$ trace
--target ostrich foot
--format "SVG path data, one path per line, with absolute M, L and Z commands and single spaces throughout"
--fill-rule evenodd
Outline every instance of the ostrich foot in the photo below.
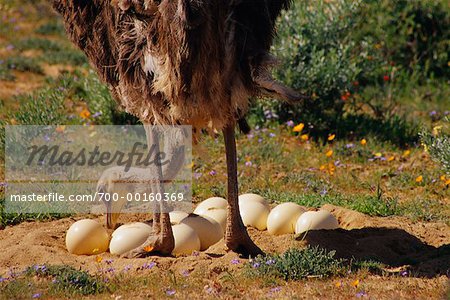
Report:
M 141 258 L 153 255 L 156 253 L 165 256 L 170 256 L 174 246 L 174 241 L 172 237 L 172 239 L 166 238 L 165 241 L 161 235 L 150 235 L 146 241 L 140 246 L 121 255 L 121 257 L 126 258 Z
M 258 255 L 264 255 L 264 253 L 251 239 L 248 234 L 247 230 L 245 228 L 241 228 L 237 230 L 231 230 L 226 233 L 225 242 L 228 249 L 239 254 L 244 257 L 255 257 Z

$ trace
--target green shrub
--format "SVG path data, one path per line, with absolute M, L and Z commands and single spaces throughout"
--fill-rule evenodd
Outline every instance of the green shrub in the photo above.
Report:
M 27 57 L 19 56 L 15 57 L 11 57 L 6 59 L 5 62 L 6 68 L 9 70 L 15 70 L 25 72 L 30 72 L 38 74 L 43 74 L 43 70 L 36 59 Z
M 88 272 L 79 270 L 67 265 L 53 265 L 51 266 L 39 265 L 28 267 L 25 274 L 42 278 L 48 278 L 53 279 L 52 282 L 51 289 L 55 292 L 62 292 L 70 294 L 92 295 L 101 293 L 106 291 L 107 287 L 100 277 L 92 276 Z
M 344 260 L 334 258 L 335 252 L 331 251 L 329 252 L 318 247 L 309 247 L 302 249 L 290 249 L 280 255 L 274 254 L 276 255 L 259 256 L 249 262 L 246 266 L 246 270 L 250 276 L 269 277 L 279 277 L 288 280 L 299 280 L 308 277 L 327 277 L 340 274 L 343 272 L 344 264 Z
M 428 151 L 433 159 L 442 165 L 447 174 L 450 174 L 450 128 L 448 128 L 450 124 L 450 120 L 448 117 L 445 121 L 449 124 L 441 131 L 436 128 L 434 134 L 424 130 L 421 133 L 421 138 Z
M 46 35 L 63 35 L 64 33 L 64 29 L 63 25 L 59 22 L 55 21 L 51 21 L 51 22 L 41 25 L 35 32 L 39 34 Z

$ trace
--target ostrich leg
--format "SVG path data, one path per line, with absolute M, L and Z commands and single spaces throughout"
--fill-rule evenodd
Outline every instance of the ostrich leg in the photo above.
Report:
M 240 215 L 238 197 L 237 163 L 236 143 L 234 133 L 234 126 L 232 125 L 226 127 L 223 131 L 225 143 L 228 179 L 228 213 L 225 240 L 226 244 L 229 249 L 245 256 L 255 256 L 259 254 L 263 254 L 262 250 L 257 246 L 254 243 L 249 236 L 247 231 L 243 223 Z
M 170 255 L 175 245 L 169 214 L 165 210 L 165 201 L 161 200 L 159 203 L 159 211 L 156 210 L 158 203 L 154 203 L 153 210 L 153 232 L 141 246 L 126 253 L 122 256 L 130 258 L 147 256 L 150 252 L 157 252 L 164 255 Z M 164 195 L 163 174 L 161 163 L 150 165 L 149 171 L 151 175 L 152 183 L 152 193 Z M 160 151 L 160 146 L 158 133 L 156 131 L 151 125 L 145 125 L 144 127 L 146 132 L 148 145 L 155 145 L 158 152 Z M 159 155 L 155 156 L 159 159 Z

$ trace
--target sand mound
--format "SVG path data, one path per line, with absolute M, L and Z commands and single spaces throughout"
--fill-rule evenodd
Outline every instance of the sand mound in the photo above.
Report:
M 290 248 L 303 248 L 306 244 L 317 245 L 332 250 L 336 250 L 336 257 L 374 259 L 393 267 L 405 265 L 413 265 L 418 275 L 435 276 L 447 272 L 450 267 L 450 227 L 442 223 L 431 223 L 413 222 L 405 218 L 397 217 L 382 218 L 372 217 L 350 210 L 326 204 L 322 209 L 328 210 L 337 217 L 341 225 L 342 229 L 328 231 L 324 230 L 309 232 L 303 240 L 296 240 L 294 235 L 271 236 L 265 231 L 261 232 L 250 228 L 249 233 L 258 245 L 268 253 L 280 253 Z M 70 255 L 65 248 L 65 232 L 75 221 L 82 218 L 68 218 L 49 222 L 28 222 L 0 230 L 0 274 L 13 267 L 21 268 L 35 264 L 66 264 L 92 271 L 96 270 L 95 257 Z M 197 255 L 176 258 L 172 257 L 153 257 L 142 259 L 124 259 L 116 257 L 108 253 L 103 254 L 104 259 L 114 258 L 116 267 L 124 267 L 128 265 L 138 266 L 150 260 L 157 262 L 158 268 L 180 271 L 185 270 L 191 271 L 197 268 L 206 268 L 211 272 L 219 272 L 235 267 L 230 262 L 238 256 L 234 253 L 227 252 L 224 243 L 222 241 Z M 128 222 L 136 220 L 132 215 L 123 219 Z M 103 217 L 97 217 L 96 220 L 103 223 Z

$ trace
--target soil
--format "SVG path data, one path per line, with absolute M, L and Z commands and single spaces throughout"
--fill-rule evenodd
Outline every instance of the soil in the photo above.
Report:
M 434 277 L 448 274 L 450 267 L 450 231 L 448 226 L 442 223 L 432 223 L 414 222 L 404 217 L 371 217 L 358 212 L 330 205 L 325 205 L 321 208 L 328 210 L 339 220 L 341 228 L 336 230 L 327 230 L 311 231 L 305 236 L 296 237 L 292 234 L 272 236 L 266 231 L 259 231 L 249 227 L 249 233 L 256 243 L 267 253 L 281 253 L 290 248 L 302 248 L 308 244 L 321 246 L 330 250 L 336 250 L 336 256 L 344 258 L 372 259 L 383 262 L 388 268 L 401 270 L 408 269 L 417 277 Z M 65 248 L 65 234 L 70 225 L 84 217 L 77 217 L 45 222 L 27 222 L 0 230 L 0 274 L 4 273 L 10 268 L 21 268 L 36 264 L 66 264 L 92 271 L 96 269 L 95 257 L 70 255 Z M 227 252 L 224 243 L 220 241 L 205 251 L 195 255 L 180 257 L 151 257 L 161 268 L 176 271 L 193 270 L 199 267 L 212 271 L 225 267 L 234 267 L 229 262 L 238 256 L 234 253 Z M 128 259 L 116 257 L 108 253 L 103 253 L 103 259 L 114 258 L 116 267 L 141 264 L 149 259 Z M 137 217 L 128 214 L 122 216 L 120 221 L 125 222 L 137 221 Z M 104 216 L 93 218 L 104 224 Z

